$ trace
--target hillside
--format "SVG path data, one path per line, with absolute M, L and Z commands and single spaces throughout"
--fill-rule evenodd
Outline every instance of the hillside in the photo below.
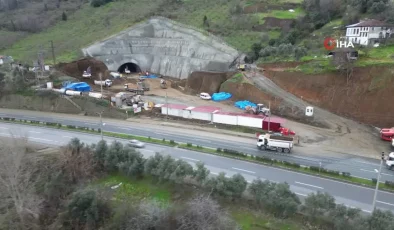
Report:
M 41 1 L 23 1 L 15 6 L 14 0 L 4 0 L 7 4 L 0 4 L 0 54 L 8 55 L 27 63 L 31 63 L 37 56 L 37 52 L 43 52 L 48 63 L 52 61 L 50 41 L 53 41 L 57 61 L 67 62 L 81 57 L 81 48 L 87 45 L 121 31 L 152 16 L 163 16 L 179 22 L 201 28 L 221 37 L 227 42 L 239 50 L 248 53 L 249 62 L 257 60 L 261 63 L 283 61 L 314 61 L 301 66 L 297 69 L 307 73 L 330 69 L 327 59 L 321 58 L 328 53 L 323 47 L 323 39 L 328 36 L 337 36 L 344 33 L 342 25 L 350 24 L 366 17 L 393 22 L 394 18 L 392 3 L 386 0 L 369 0 L 365 1 L 337 0 L 223 0 L 209 1 L 203 0 L 153 0 L 143 4 L 137 0 L 109 1 L 95 0 L 91 2 L 71 0 L 48 3 Z M 362 66 L 378 64 L 392 64 L 394 59 L 390 56 L 394 48 L 390 40 L 386 46 L 363 52 L 357 65 Z M 286 43 L 295 45 L 286 48 Z M 101 4 L 105 4 L 98 7 L 93 7 Z

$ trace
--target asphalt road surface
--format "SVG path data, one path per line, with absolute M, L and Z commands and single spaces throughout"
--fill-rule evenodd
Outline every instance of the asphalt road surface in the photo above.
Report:
M 147 144 L 145 148 L 140 150 L 145 157 L 153 156 L 157 152 L 170 155 L 177 159 L 182 159 L 190 163 L 194 166 L 196 162 L 200 161 L 205 163 L 206 167 L 211 171 L 211 174 L 216 175 L 221 172 L 225 172 L 227 176 L 231 176 L 237 173 L 241 174 L 250 182 L 257 178 L 264 180 L 266 179 L 275 182 L 286 182 L 291 186 L 291 190 L 301 197 L 301 199 L 312 193 L 319 191 L 323 192 L 327 192 L 335 197 L 337 203 L 341 203 L 351 207 L 359 208 L 366 213 L 370 213 L 372 208 L 372 202 L 374 193 L 374 189 L 349 184 L 332 180 L 299 173 L 252 163 L 198 152 L 176 148 L 151 144 Z M 100 140 L 100 135 L 80 133 L 49 128 L 15 124 L 0 123 L 0 136 L 8 137 L 12 134 L 16 137 L 21 136 L 28 137 L 30 141 L 57 146 L 65 145 L 75 136 L 85 143 L 89 144 L 96 143 Z M 394 194 L 382 191 L 378 192 L 376 207 L 380 209 L 394 211 Z M 103 138 L 109 142 L 116 140 L 126 144 L 128 140 L 124 140 L 108 137 Z
M 226 138 L 214 138 L 211 136 L 204 136 L 201 131 L 194 135 L 169 130 L 165 127 L 161 126 L 147 128 L 140 124 L 131 123 L 127 125 L 117 123 L 113 121 L 107 123 L 103 118 L 103 130 L 111 132 L 123 133 L 142 136 L 149 136 L 153 138 L 172 140 L 176 142 L 190 143 L 203 146 L 215 148 L 227 148 L 254 155 L 270 157 L 276 159 L 300 164 L 300 165 L 321 167 L 342 172 L 350 172 L 352 176 L 368 179 L 377 178 L 377 174 L 374 170 L 379 168 L 380 161 L 351 155 L 343 155 L 343 157 L 328 157 L 314 156 L 305 152 L 306 150 L 298 146 L 294 147 L 291 154 L 281 154 L 271 151 L 262 151 L 257 149 L 255 140 L 249 140 L 246 142 L 224 139 Z M 71 125 L 87 127 L 98 129 L 100 125 L 99 117 L 95 123 L 91 120 L 84 120 L 82 116 L 78 121 L 73 118 L 67 118 L 67 115 L 61 118 L 35 114 L 34 117 L 18 113 L 2 112 L 0 109 L 0 117 L 12 117 L 18 119 L 34 120 L 41 121 L 61 123 L 64 125 Z M 383 166 L 381 181 L 394 181 L 394 173 Z

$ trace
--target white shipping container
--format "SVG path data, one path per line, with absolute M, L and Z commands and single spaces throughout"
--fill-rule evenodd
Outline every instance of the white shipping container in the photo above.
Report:
M 191 113 L 191 118 L 194 119 L 200 120 L 211 121 L 212 117 L 212 113 L 204 112 L 196 112 L 192 110 Z
M 182 113 L 182 117 L 187 119 L 191 119 L 192 117 L 191 110 L 185 109 L 184 109 Z
M 53 87 L 53 82 L 47 82 L 47 87 L 48 89 L 52 89 Z
M 82 92 L 78 91 L 66 90 L 65 93 L 67 95 L 75 95 L 82 96 Z
M 182 117 L 183 115 L 183 111 L 182 109 L 178 109 L 170 108 L 168 112 L 168 115 L 179 117 Z
M 244 116 L 238 116 L 238 125 L 243 126 L 259 128 L 262 128 L 263 120 L 262 118 L 256 118 Z
M 213 119 L 212 119 L 214 123 L 226 124 L 233 125 L 237 125 L 237 116 L 221 114 L 213 114 Z
M 89 95 L 90 97 L 99 98 L 97 99 L 102 98 L 102 94 L 100 93 L 89 92 L 88 96 Z

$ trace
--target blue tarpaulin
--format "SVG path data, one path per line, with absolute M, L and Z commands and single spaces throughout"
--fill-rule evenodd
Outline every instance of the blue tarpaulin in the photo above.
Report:
M 151 74 L 147 76 L 141 76 L 141 78 L 159 78 L 155 75 Z
M 245 108 L 246 106 L 257 107 L 257 105 L 249 101 L 245 100 L 244 101 L 240 101 L 236 102 L 235 103 L 234 105 L 239 108 L 245 110 Z
M 72 83 L 67 85 L 67 86 L 64 87 L 64 89 L 69 90 L 79 91 L 83 92 L 87 92 L 91 90 L 91 88 L 87 83 L 83 82 L 75 82 L 77 83 Z
M 223 101 L 228 99 L 232 97 L 232 94 L 224 92 L 220 92 L 218 93 L 214 93 L 212 96 L 212 100 L 215 101 Z

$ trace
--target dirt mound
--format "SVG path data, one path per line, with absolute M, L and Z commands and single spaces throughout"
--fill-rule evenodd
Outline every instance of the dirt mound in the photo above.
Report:
M 353 78 L 347 86 L 346 81 L 346 76 L 336 73 L 331 73 L 316 75 L 306 75 L 302 73 L 294 72 L 287 72 L 265 71 L 265 75 L 281 87 L 291 93 L 309 102 L 339 115 L 351 118 L 360 122 L 373 125 L 379 127 L 392 127 L 394 123 L 394 104 L 390 103 L 391 99 L 394 94 L 394 67 L 384 66 L 377 67 L 354 68 Z
M 96 59 L 92 58 L 84 58 L 79 60 L 68 63 L 61 63 L 57 65 L 57 68 L 66 74 L 73 77 L 80 79 L 82 79 L 83 70 L 84 71 L 86 71 L 89 66 L 91 67 L 92 75 L 92 79 L 94 80 L 98 80 L 99 78 L 99 73 L 103 73 L 103 79 L 105 79 L 109 77 L 109 72 L 107 66 L 102 62 Z
M 197 94 L 202 92 L 206 92 L 210 94 L 218 92 L 222 83 L 224 82 L 234 74 L 234 73 L 231 72 L 227 73 L 216 73 L 210 72 L 194 71 L 189 77 L 186 83 L 186 85 L 185 90 L 189 93 L 193 94 Z

